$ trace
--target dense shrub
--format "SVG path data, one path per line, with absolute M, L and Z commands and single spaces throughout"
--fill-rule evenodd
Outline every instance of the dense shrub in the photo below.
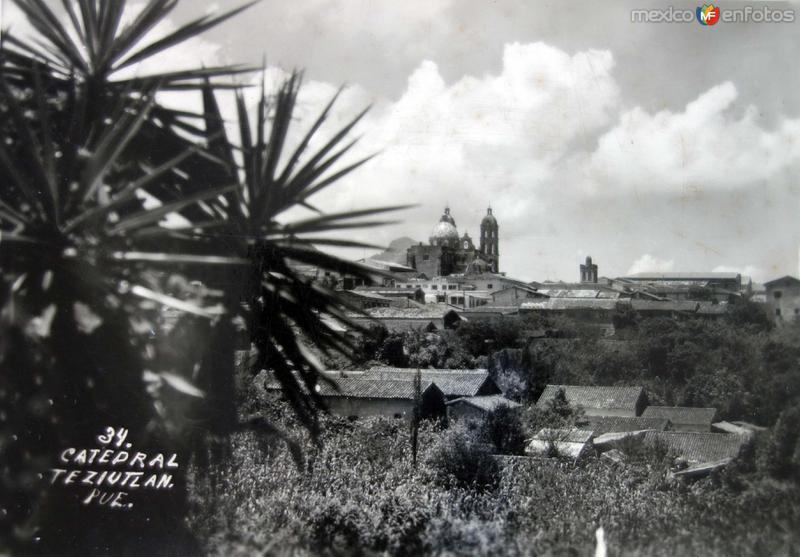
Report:
M 436 480 L 442 485 L 455 485 L 463 487 L 474 487 L 480 489 L 493 487 L 498 480 L 499 468 L 497 462 L 492 456 L 489 449 L 483 444 L 479 442 L 477 435 L 462 425 L 458 425 L 442 432 L 428 450 L 425 459 L 425 464 L 431 471 Z
M 518 408 L 512 408 L 505 405 L 501 405 L 486 415 L 481 425 L 479 433 L 481 439 L 487 443 L 491 443 L 500 454 L 524 454 L 526 436 L 525 429 L 521 418 L 522 410 Z
M 777 478 L 787 478 L 791 477 L 800 478 L 800 406 L 795 406 L 782 412 L 773 428 L 765 435 L 760 447 L 758 458 L 759 467 L 767 473 Z

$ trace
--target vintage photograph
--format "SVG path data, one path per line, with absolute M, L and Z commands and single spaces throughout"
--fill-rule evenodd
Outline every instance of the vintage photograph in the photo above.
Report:
M 538 2 L 518 0 L 0 0 L 0 556 L 800 556 L 800 218 L 800 3 L 793 1 Z

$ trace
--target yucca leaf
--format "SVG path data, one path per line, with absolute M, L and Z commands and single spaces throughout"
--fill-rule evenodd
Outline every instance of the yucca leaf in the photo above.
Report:
M 292 180 L 284 186 L 281 192 L 283 198 L 281 203 L 273 204 L 272 211 L 267 217 L 273 217 L 283 211 L 286 207 L 286 200 L 298 198 L 305 199 L 321 188 L 316 189 L 314 184 L 315 180 L 321 176 L 355 145 L 359 138 L 356 138 L 315 167 L 312 171 Z M 344 176 L 349 170 L 339 174 L 339 177 Z M 354 169 L 361 165 L 355 164 Z
M 215 17 L 205 16 L 192 21 L 182 26 L 165 37 L 150 44 L 119 62 L 114 65 L 113 69 L 118 70 L 141 61 L 197 35 L 214 26 L 234 16 L 253 5 L 258 0 L 253 0 L 228 12 Z
M 196 304 L 184 301 L 162 293 L 154 291 L 141 285 L 134 285 L 131 289 L 131 294 L 146 299 L 151 300 L 163 305 L 201 317 L 212 318 L 219 315 L 219 311 L 201 307 Z
M 125 4 L 124 0 L 106 0 L 100 4 L 101 8 L 99 31 L 99 35 L 100 51 L 107 53 L 110 51 L 119 27 L 124 10 Z
M 252 261 L 245 258 L 240 258 L 227 256 L 209 255 L 200 255 L 165 253 L 149 253 L 133 251 L 126 251 L 122 252 L 118 252 L 112 255 L 113 260 L 171 264 L 189 265 L 219 265 L 240 266 L 252 264 Z
M 109 68 L 132 48 L 160 21 L 167 17 L 177 3 L 177 0 L 149 0 L 147 4 L 142 8 L 132 22 L 125 27 L 119 34 L 113 44 L 108 53 L 107 62 Z
M 59 56 L 54 56 L 50 53 L 50 49 L 45 49 L 46 53 L 40 48 L 32 46 L 19 39 L 9 31 L 3 31 L 2 36 L 2 46 L 3 56 L 9 59 L 20 66 L 18 70 L 23 72 L 23 67 L 30 73 L 37 70 L 31 69 L 31 59 L 24 57 L 22 53 L 18 53 L 6 47 L 6 42 L 22 51 L 33 59 L 47 64 L 52 71 L 61 71 L 65 75 L 69 74 L 67 71 L 59 70 L 59 66 L 65 66 L 67 61 Z M 9 71 L 5 67 L 3 71 Z
M 43 212 L 40 201 L 40 197 L 37 193 L 37 191 L 13 161 L 12 157 L 8 153 L 0 142 L 0 164 L 6 171 L 12 183 L 17 189 L 25 197 L 32 208 L 35 208 Z M 40 219 L 44 219 L 45 215 L 39 215 Z M 8 194 L 7 190 L 2 193 Z
M 377 153 L 368 156 L 347 166 L 328 177 L 314 184 L 315 185 L 305 191 L 302 197 L 309 197 L 317 193 L 326 187 L 336 182 L 343 177 L 369 161 L 377 155 Z
M 373 244 L 352 240 L 329 238 L 324 238 L 316 237 L 314 238 L 302 237 L 300 243 L 312 245 L 324 245 L 336 247 L 359 248 L 381 250 L 385 250 L 387 246 L 382 246 L 377 244 Z M 290 240 L 285 243 L 288 245 L 296 245 L 298 242 L 294 240 Z M 279 241 L 278 245 L 282 245 Z
M 301 168 L 294 177 L 299 180 L 306 174 L 313 173 L 314 169 L 324 157 L 342 141 L 366 114 L 372 108 L 368 106 L 337 133 Z
M 98 57 L 99 47 L 99 34 L 97 16 L 94 0 L 78 0 L 82 17 L 83 27 L 85 35 L 85 45 L 89 53 L 90 60 L 96 61 Z
M 294 109 L 299 86 L 299 77 L 298 73 L 293 73 L 284 85 L 277 98 L 274 116 L 266 155 L 260 166 L 260 171 L 266 184 L 274 183 L 275 174 L 286 138 Z
M 280 183 L 285 183 L 291 175 L 294 167 L 305 150 L 313 137 L 327 118 L 332 108 L 343 90 L 343 87 L 340 87 L 326 106 L 309 129 L 287 162 L 280 176 L 277 181 Z
M 202 150 L 201 146 L 190 146 L 182 153 L 143 174 L 140 178 L 128 184 L 114 194 L 107 204 L 85 211 L 66 224 L 65 232 L 69 233 L 82 223 L 102 217 L 134 198 L 137 190 L 145 188 L 150 184 L 155 182 L 164 174 L 171 171 L 188 158 Z
M 42 0 L 13 0 L 19 9 L 25 13 L 31 23 L 45 39 L 58 48 L 60 53 L 74 65 L 86 71 L 88 67 L 60 21 L 46 5 Z
M 287 224 L 282 226 L 278 231 L 289 234 L 297 234 L 310 231 L 325 230 L 325 226 L 332 226 L 347 223 L 341 223 L 336 221 L 347 220 L 389 212 L 402 210 L 413 207 L 413 205 L 398 205 L 396 206 L 379 207 L 368 209 L 358 210 L 335 213 L 331 213 L 320 216 L 302 220 Z
M 0 144 L 0 156 L 19 186 L 32 201 L 35 207 L 40 203 L 48 217 L 55 223 L 55 209 L 54 200 L 50 194 L 46 172 L 40 155 L 41 147 L 30 125 L 24 115 L 22 109 L 4 79 L 0 75 L 0 90 L 19 133 L 25 154 L 29 162 L 26 166 L 33 171 L 33 182 L 46 190 L 34 190 L 35 186 L 25 183 L 25 178 L 21 172 L 17 171 L 16 167 L 6 153 L 4 149 Z
M 131 140 L 136 136 L 142 124 L 146 119 L 154 100 L 152 91 L 145 93 L 146 102 L 140 107 L 137 115 L 133 116 L 127 114 L 115 122 L 101 139 L 95 149 L 90 161 L 81 177 L 78 193 L 78 198 L 85 202 L 97 189 L 105 175 Z
M 85 41 L 86 39 L 83 29 L 79 21 L 76 13 L 74 9 L 72 0 L 62 0 L 62 5 L 69 18 L 73 28 L 75 32 L 82 41 Z
M 108 235 L 115 235 L 129 232 L 136 228 L 151 224 L 159 221 L 168 214 L 179 211 L 188 206 L 203 200 L 213 198 L 231 191 L 239 185 L 233 184 L 222 187 L 201 191 L 192 195 L 183 196 L 180 200 L 151 209 L 142 211 L 122 219 L 108 230 Z
M 42 152 L 43 172 L 46 179 L 46 183 L 50 191 L 50 195 L 53 201 L 54 217 L 57 227 L 61 221 L 60 212 L 61 206 L 56 175 L 56 170 L 55 151 L 51 134 L 50 126 L 49 109 L 42 84 L 40 72 L 34 72 L 34 94 L 36 98 L 42 139 Z

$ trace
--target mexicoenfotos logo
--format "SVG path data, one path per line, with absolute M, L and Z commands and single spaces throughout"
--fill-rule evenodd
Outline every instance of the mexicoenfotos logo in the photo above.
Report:
M 793 23 L 797 20 L 794 8 L 775 8 L 768 5 L 743 5 L 738 3 L 722 11 L 719 5 L 709 4 L 704 4 L 694 10 L 677 8 L 669 6 L 663 8 L 637 9 L 631 10 L 631 23 L 689 23 L 698 22 L 703 26 L 713 26 L 720 22 L 727 24 L 748 23 L 762 24 L 767 23 Z
M 704 26 L 713 26 L 719 21 L 720 15 L 720 8 L 711 4 L 705 4 L 701 7 L 696 7 L 696 16 L 699 23 Z

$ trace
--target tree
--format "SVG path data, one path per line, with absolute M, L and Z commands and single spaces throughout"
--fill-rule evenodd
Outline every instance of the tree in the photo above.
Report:
M 193 543 L 181 520 L 185 509 L 180 473 L 177 490 L 139 505 L 123 515 L 90 508 L 76 514 L 72 501 L 30 479 L 52 467 L 57 448 L 91 446 L 102 427 L 112 424 L 127 427 L 141 450 L 176 450 L 184 467 L 208 435 L 224 436 L 241 427 L 269 429 L 269 422 L 257 416 L 240 424 L 235 407 L 233 353 L 237 343 L 235 323 L 242 322 L 257 351 L 252 370 L 273 369 L 299 418 L 314 433 L 321 401 L 314 390 L 320 366 L 300 338 L 313 339 L 322 351 L 350 352 L 353 342 L 329 325 L 328 316 L 355 327 L 333 292 L 304 278 L 293 266 L 294 261 L 364 277 L 365 269 L 315 250 L 314 245 L 353 246 L 359 243 L 325 237 L 327 232 L 382 224 L 369 218 L 376 210 L 324 215 L 308 199 L 367 161 L 340 166 L 353 142 L 342 145 L 361 115 L 331 136 L 315 153 L 306 152 L 312 137 L 317 137 L 335 97 L 291 153 L 283 153 L 301 79 L 294 73 L 271 98 L 262 89 L 253 131 L 241 94 L 237 94 L 240 136 L 237 146 L 228 141 L 214 95 L 233 86 L 227 78 L 250 68 L 207 68 L 127 78 L 119 73 L 239 13 L 246 5 L 219 16 L 204 16 L 151 43 L 141 44 L 146 33 L 172 12 L 177 0 L 150 0 L 123 26 L 124 0 L 64 0 L 67 25 L 41 0 L 14 0 L 38 33 L 31 40 L 5 32 L 0 50 L 0 253 L 2 258 L 0 411 L 8 419 L 2 424 L 4 475 L 1 500 L 14 502 L 9 515 L 0 520 L 0 545 L 28 552 L 35 538 L 44 552 L 102 546 L 119 551 L 170 551 L 193 554 Z M 204 111 L 199 114 L 167 108 L 156 101 L 159 91 L 189 89 L 203 94 Z M 289 221 L 282 216 L 296 206 L 318 212 L 313 216 Z M 203 285 L 220 296 L 195 295 L 177 283 Z M 164 306 L 179 314 L 176 325 L 162 327 Z M 161 220 L 178 215 L 183 225 L 167 228 Z M 154 207 L 142 203 L 143 196 L 155 200 Z
M 526 438 L 521 418 L 521 410 L 507 405 L 500 405 L 485 416 L 480 428 L 480 434 L 487 442 L 492 443 L 501 454 L 523 454 L 524 452 Z

